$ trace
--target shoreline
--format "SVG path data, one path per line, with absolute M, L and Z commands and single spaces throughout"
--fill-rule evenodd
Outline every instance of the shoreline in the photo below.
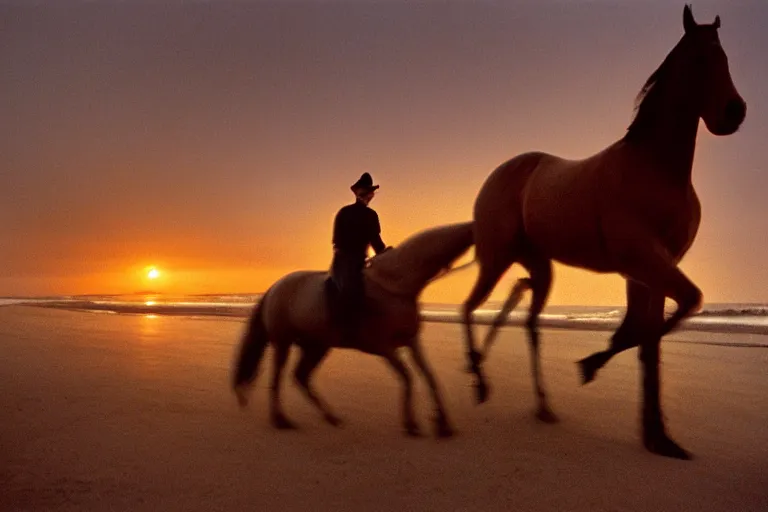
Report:
M 765 328 L 758 326 L 749 326 L 729 325 L 727 330 L 706 324 L 700 325 L 691 325 L 685 322 L 673 332 L 664 337 L 664 341 L 739 348 L 768 348 L 768 333 Z M 175 317 L 180 318 L 243 321 L 250 316 L 241 314 L 234 314 L 227 308 L 208 308 L 205 314 L 199 314 L 197 309 L 185 310 L 179 307 L 147 306 L 138 305 L 134 308 L 127 308 L 121 311 L 114 311 L 114 306 L 107 305 L 85 308 L 76 305 L 57 303 L 43 303 L 39 304 L 18 304 L 3 306 L 3 308 L 38 308 L 74 312 L 84 314 L 95 314 Z M 619 321 L 581 321 L 541 318 L 539 324 L 542 330 L 606 333 L 616 331 Z M 422 323 L 461 325 L 459 313 L 434 312 L 421 312 Z M 472 323 L 477 327 L 487 327 L 493 323 L 494 313 L 480 313 Z M 525 328 L 525 317 L 519 315 L 506 319 L 503 328 Z M 739 339 L 730 341 L 704 340 L 698 341 L 682 340 L 680 336 L 689 337 L 696 335 L 708 338 L 712 336 L 735 337 Z

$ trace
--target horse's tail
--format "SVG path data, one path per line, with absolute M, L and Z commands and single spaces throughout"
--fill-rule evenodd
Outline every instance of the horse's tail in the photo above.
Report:
M 238 357 L 235 363 L 232 386 L 241 407 L 247 406 L 246 390 L 253 382 L 257 376 L 259 365 L 269 341 L 267 330 L 263 320 L 263 304 L 266 293 L 255 307 L 240 345 Z

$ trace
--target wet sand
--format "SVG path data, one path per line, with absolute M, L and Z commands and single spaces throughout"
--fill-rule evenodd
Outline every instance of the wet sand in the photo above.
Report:
M 764 341 L 759 336 L 676 333 L 663 346 L 663 403 L 670 434 L 697 458 L 687 463 L 645 453 L 638 437 L 638 363 L 634 349 L 615 358 L 589 386 L 580 386 L 574 361 L 604 347 L 609 332 L 543 330 L 543 369 L 553 408 L 562 421 L 554 426 L 537 423 L 532 414 L 533 396 L 527 347 L 521 328 L 504 328 L 486 366 L 492 387 L 489 403 L 475 406 L 469 376 L 463 372 L 463 342 L 458 325 L 426 323 L 423 330 L 425 350 L 441 385 L 458 436 L 449 440 L 405 438 L 400 429 L 399 382 L 380 359 L 353 351 L 333 351 L 316 376 L 317 390 L 346 422 L 339 430 L 326 424 L 286 377 L 284 399 L 286 413 L 302 427 L 294 432 L 274 431 L 267 422 L 267 373 L 259 376 L 249 408 L 240 411 L 228 386 L 230 365 L 244 324 L 242 319 L 198 319 L 86 313 L 14 306 L 0 308 L 0 511 L 274 510 L 563 511 L 768 511 L 768 349 L 683 343 L 740 338 Z M 431 407 L 423 380 L 417 380 L 417 414 L 424 432 L 431 433 Z M 269 351 L 263 371 L 271 366 Z

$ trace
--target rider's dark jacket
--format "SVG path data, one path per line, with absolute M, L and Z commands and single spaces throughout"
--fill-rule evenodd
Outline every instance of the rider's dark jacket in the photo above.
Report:
M 332 241 L 335 251 L 342 252 L 354 260 L 358 260 L 362 267 L 367 256 L 367 250 L 370 244 L 378 255 L 385 249 L 385 245 L 380 236 L 380 225 L 377 213 L 361 201 L 356 201 L 355 203 L 345 206 L 339 210 L 334 221 L 333 237 Z

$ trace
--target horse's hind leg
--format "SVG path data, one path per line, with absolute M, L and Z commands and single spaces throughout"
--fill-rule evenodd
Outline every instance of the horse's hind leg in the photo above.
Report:
M 289 355 L 291 343 L 280 340 L 274 343 L 275 349 L 273 363 L 273 371 L 271 385 L 271 422 L 274 427 L 280 429 L 291 429 L 295 428 L 295 424 L 288 420 L 283 411 L 280 398 L 282 372 Z
M 317 408 L 322 414 L 324 419 L 333 426 L 337 426 L 341 425 L 341 421 L 315 392 L 310 381 L 312 374 L 329 352 L 329 347 L 323 345 L 306 343 L 301 345 L 301 357 L 294 371 L 294 379 L 306 396 Z
M 531 288 L 531 280 L 528 278 L 522 278 L 517 280 L 505 302 L 502 308 L 494 320 L 485 337 L 483 344 L 481 361 L 485 361 L 488 356 L 489 350 L 495 340 L 500 328 L 503 326 L 508 316 L 521 301 L 525 291 Z
M 476 351 L 472 326 L 472 314 L 487 298 L 502 276 L 513 262 L 513 258 L 508 256 L 504 257 L 497 253 L 486 256 L 478 250 L 478 260 L 480 268 L 478 277 L 470 294 L 463 304 L 462 313 L 462 318 L 465 330 L 467 353 L 470 369 L 476 376 L 476 396 L 478 403 L 486 402 L 488 395 L 488 387 L 480 365 L 482 358 L 481 352 Z
M 552 265 L 550 260 L 544 259 L 537 259 L 533 261 L 525 261 L 524 264 L 529 271 L 532 294 L 531 304 L 526 324 L 529 340 L 533 382 L 537 400 L 537 410 L 536 417 L 540 420 L 547 423 L 554 423 L 559 420 L 549 407 L 548 398 L 545 390 L 541 373 L 540 336 L 538 325 L 539 316 L 545 305 L 552 284 Z
M 436 412 L 435 422 L 436 434 L 439 437 L 451 437 L 454 431 L 449 422 L 438 386 L 437 381 L 433 373 L 424 356 L 418 339 L 416 339 L 410 347 L 412 357 L 417 367 L 427 382 L 430 389 L 435 406 Z
M 412 379 L 410 373 L 402 360 L 394 350 L 381 354 L 391 367 L 396 372 L 403 382 L 404 386 L 403 390 L 402 407 L 402 412 L 404 421 L 404 425 L 407 435 L 416 437 L 421 435 L 420 430 L 414 418 L 413 407 L 412 403 L 413 389 Z

